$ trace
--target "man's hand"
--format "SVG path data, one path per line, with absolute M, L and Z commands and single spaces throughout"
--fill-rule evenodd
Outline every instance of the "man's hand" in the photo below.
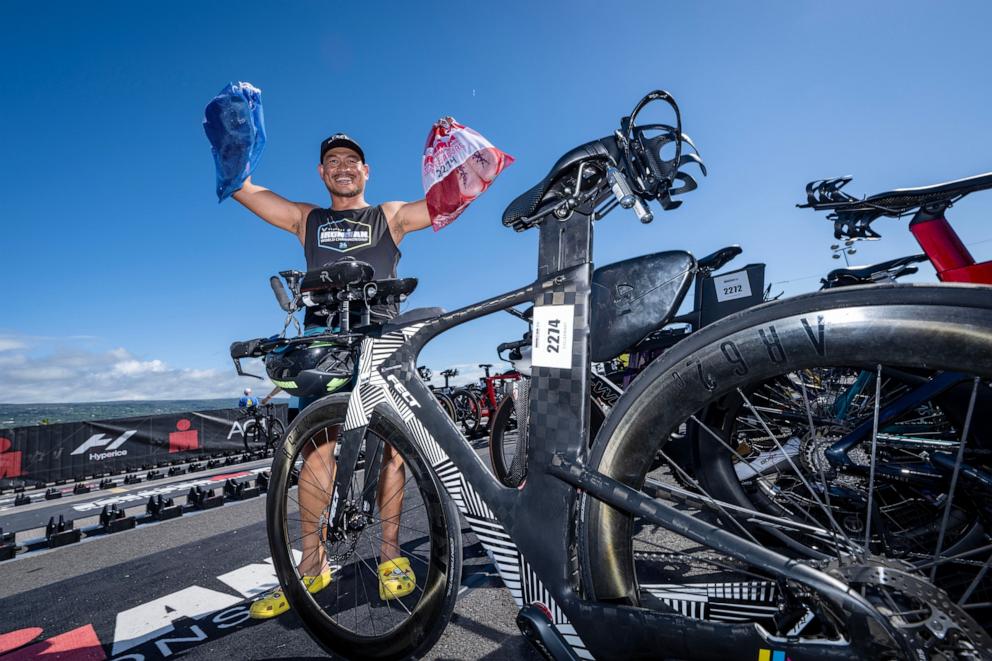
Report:
M 424 229 L 432 225 L 425 198 L 414 202 L 387 202 L 382 204 L 382 208 L 386 216 L 394 242 L 397 246 L 407 233 Z
M 264 187 L 254 184 L 249 176 L 245 181 L 242 188 L 233 194 L 233 198 L 265 221 L 275 226 L 295 234 L 302 244 L 305 238 L 306 218 L 315 205 L 290 201 Z

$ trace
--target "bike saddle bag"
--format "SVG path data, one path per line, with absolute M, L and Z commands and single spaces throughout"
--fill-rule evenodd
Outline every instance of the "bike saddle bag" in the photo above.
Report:
M 592 362 L 603 362 L 618 356 L 651 332 L 668 322 L 677 310 L 690 285 L 696 264 L 692 255 L 683 251 L 668 251 L 633 258 L 598 268 L 594 271 L 592 280 L 590 338 Z

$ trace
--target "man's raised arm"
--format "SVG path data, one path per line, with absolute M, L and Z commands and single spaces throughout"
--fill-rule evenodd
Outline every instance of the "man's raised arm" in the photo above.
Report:
M 233 198 L 262 219 L 275 226 L 295 234 L 302 244 L 305 237 L 305 226 L 307 214 L 316 206 L 311 204 L 292 202 L 264 187 L 254 184 L 249 176 L 241 188 L 233 194 Z
M 412 202 L 386 202 L 382 206 L 387 218 L 394 241 L 397 245 L 406 233 L 421 230 L 431 226 L 431 221 L 425 198 Z

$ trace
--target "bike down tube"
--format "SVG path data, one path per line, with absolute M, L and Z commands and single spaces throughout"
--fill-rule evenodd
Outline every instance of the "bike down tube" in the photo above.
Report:
M 454 435 L 447 443 L 441 441 L 441 445 L 449 455 L 460 455 L 454 462 L 461 467 L 473 459 L 482 465 L 483 475 L 472 475 L 479 485 L 486 476 L 495 481 L 473 451 L 466 453 L 459 452 L 459 439 L 471 450 L 468 443 L 461 435 L 454 423 L 447 415 L 415 368 L 417 356 L 424 345 L 435 336 L 459 324 L 532 299 L 538 282 L 514 291 L 440 316 L 428 322 L 413 339 L 381 367 L 384 373 L 409 364 L 412 377 L 402 376 L 402 382 L 409 392 L 415 393 L 415 402 L 426 402 L 419 414 L 426 422 L 426 426 L 434 433 L 440 428 Z M 341 525 L 343 513 L 336 505 L 340 502 L 345 502 L 367 431 L 368 424 L 341 431 L 342 436 L 336 450 L 336 465 L 332 505 L 329 518 L 333 528 Z M 378 480 L 378 474 L 371 474 L 373 482 Z M 381 451 L 381 441 L 375 447 Z

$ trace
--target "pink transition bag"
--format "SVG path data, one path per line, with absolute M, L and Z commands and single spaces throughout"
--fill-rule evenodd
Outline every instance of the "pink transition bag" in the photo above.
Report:
M 467 206 L 487 189 L 503 169 L 512 163 L 514 159 L 495 147 L 479 133 L 457 122 L 451 117 L 445 117 L 435 122 L 427 138 L 423 159 L 422 177 L 429 214 L 435 231 L 451 223 L 464 211 Z

